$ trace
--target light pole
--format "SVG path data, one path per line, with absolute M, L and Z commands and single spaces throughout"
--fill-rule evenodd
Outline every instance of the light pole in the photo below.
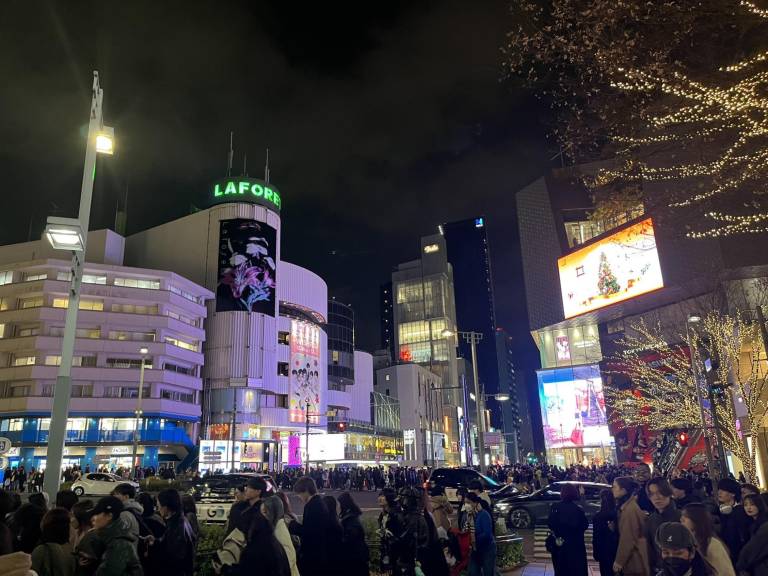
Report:
M 103 91 L 100 86 L 98 72 L 93 71 L 92 97 L 78 219 L 48 218 L 45 233 L 54 249 L 72 251 L 71 277 L 62 346 L 61 359 L 54 393 L 47 450 L 46 473 L 44 477 L 44 490 L 49 496 L 50 500 L 54 501 L 61 478 L 61 472 L 71 391 L 71 371 L 74 351 L 77 317 L 83 268 L 85 258 L 97 153 L 112 154 L 114 149 L 114 130 L 103 125 L 102 107 Z
M 142 406 L 144 379 L 146 358 L 149 351 L 147 347 L 143 347 L 138 350 L 141 355 L 141 360 L 139 384 L 137 400 L 137 407 L 134 422 L 133 444 L 132 457 L 133 474 L 134 480 L 138 480 L 138 471 L 139 465 L 137 461 L 139 437 L 139 431 L 141 427 L 139 424 L 142 417 Z
M 479 384 L 477 360 L 476 346 L 483 338 L 483 334 L 473 331 L 465 332 L 459 331 L 455 333 L 453 331 L 446 329 L 441 334 L 446 337 L 457 334 L 464 338 L 471 346 L 471 350 L 473 373 L 474 385 L 476 401 L 476 414 L 478 430 L 478 441 L 480 470 L 484 475 L 487 469 L 485 461 L 484 430 L 484 414 L 482 411 L 482 398 L 479 389 Z

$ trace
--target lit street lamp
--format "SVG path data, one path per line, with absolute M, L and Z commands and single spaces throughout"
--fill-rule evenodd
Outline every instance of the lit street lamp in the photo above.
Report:
M 146 357 L 149 352 L 148 347 L 143 347 L 138 350 L 141 355 L 141 360 L 139 384 L 138 393 L 137 408 L 134 420 L 133 449 L 132 454 L 133 479 L 137 481 L 138 471 L 138 465 L 137 461 L 139 434 L 141 428 L 139 424 L 142 417 L 142 406 L 143 392 Z
M 71 279 L 62 345 L 61 360 L 54 392 L 47 452 L 46 472 L 44 476 L 44 490 L 53 502 L 59 487 L 71 391 L 71 373 L 76 333 L 77 315 L 86 249 L 97 153 L 112 154 L 114 149 L 114 129 L 103 126 L 102 104 L 104 91 L 100 88 L 98 71 L 93 71 L 92 96 L 78 219 L 48 218 L 45 234 L 54 249 L 72 251 Z
M 456 335 L 463 337 L 471 346 L 471 350 L 474 385 L 474 397 L 481 399 L 476 402 L 476 414 L 478 430 L 478 443 L 480 455 L 479 460 L 480 469 L 481 473 L 485 474 L 487 467 L 485 461 L 484 428 L 484 420 L 482 406 L 482 398 L 479 391 L 479 383 L 476 348 L 478 343 L 483 340 L 483 334 L 476 332 L 464 332 L 460 331 L 456 332 L 445 328 L 440 335 L 446 338 Z

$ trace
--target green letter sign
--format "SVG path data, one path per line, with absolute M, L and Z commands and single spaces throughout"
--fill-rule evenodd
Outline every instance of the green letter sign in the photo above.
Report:
M 210 198 L 211 204 L 230 202 L 239 202 L 259 204 L 279 213 L 281 206 L 281 196 L 276 188 L 262 180 L 251 178 L 239 177 L 241 178 L 229 178 L 217 181 L 213 184 L 213 190 Z

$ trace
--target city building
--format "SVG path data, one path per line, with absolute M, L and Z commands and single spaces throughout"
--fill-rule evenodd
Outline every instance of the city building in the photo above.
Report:
M 590 194 L 581 183 L 585 173 L 593 173 L 597 166 L 576 166 L 551 172 L 517 192 L 517 206 L 530 330 L 540 353 L 541 367 L 537 376 L 548 462 L 558 464 L 616 461 L 624 463 L 655 462 L 663 471 L 690 461 L 692 449 L 700 450 L 704 440 L 699 436 L 690 449 L 669 441 L 670 431 L 608 425 L 604 385 L 618 385 L 624 379 L 615 366 L 607 370 L 605 360 L 620 351 L 620 341 L 640 320 L 660 326 L 668 342 L 689 351 L 683 336 L 690 314 L 703 315 L 717 302 L 718 311 L 730 313 L 737 309 L 750 315 L 760 304 L 755 286 L 768 278 L 768 258 L 764 240 L 727 237 L 716 239 L 692 239 L 685 236 L 686 224 L 696 217 L 690 212 L 639 202 L 611 221 L 593 219 Z M 767 470 L 765 428 L 747 434 L 747 443 L 757 440 L 763 470 Z M 728 454 L 731 471 L 738 473 L 741 464 Z M 643 182 L 643 193 L 653 193 L 656 183 Z M 647 351 L 648 363 L 655 361 L 652 350 Z
M 446 457 L 447 464 L 458 465 L 461 457 L 460 448 L 461 441 L 457 408 L 463 405 L 457 371 L 456 338 L 456 318 L 453 285 L 453 270 L 447 259 L 445 240 L 441 234 L 420 238 L 421 254 L 419 259 L 398 265 L 392 275 L 392 283 L 395 350 L 397 362 L 418 364 L 440 377 L 442 400 L 449 423 Z M 405 418 L 403 410 L 401 401 L 401 417 Z
M 84 469 L 131 467 L 135 434 L 141 465 L 156 468 L 178 464 L 188 459 L 198 441 L 202 384 L 205 302 L 213 298 L 213 292 L 171 271 L 124 266 L 124 238 L 108 230 L 90 232 L 80 298 L 72 375 L 72 391 L 63 466 L 79 465 Z M 9 438 L 14 446 L 7 455 L 11 465 L 44 469 L 54 388 L 61 359 L 62 338 L 71 280 L 71 264 L 43 240 L 0 247 L 0 435 Z M 140 419 L 136 419 L 143 362 L 144 366 Z
M 355 384 L 355 367 L 354 312 L 351 306 L 339 302 L 331 298 L 328 302 L 328 319 L 325 327 L 328 338 L 328 389 L 340 392 L 347 392 L 349 387 Z M 347 403 L 347 406 L 339 406 L 329 405 L 328 410 L 334 413 L 332 420 L 337 421 L 346 421 L 349 417 L 348 413 L 349 407 Z
M 402 429 L 403 447 L 404 451 L 402 464 L 408 466 L 440 466 L 448 464 L 447 444 L 450 433 L 451 422 L 439 391 L 442 385 L 442 379 L 433 372 L 417 364 L 406 363 L 379 370 L 376 374 L 375 392 L 382 396 L 395 399 L 399 405 L 399 419 Z M 392 418 L 391 414 L 384 413 L 383 418 Z M 392 404 L 381 402 L 384 406 Z
M 388 351 L 389 358 L 391 363 L 399 357 L 395 350 L 394 325 L 394 304 L 392 288 L 393 286 L 391 281 L 380 286 L 379 302 L 380 316 L 380 343 L 381 349 Z
M 524 415 L 521 411 L 521 396 L 524 402 L 522 406 L 527 408 L 527 401 L 525 401 L 525 390 L 521 392 L 518 388 L 513 359 L 512 340 L 508 333 L 501 328 L 497 328 L 494 335 L 494 342 L 496 346 L 496 356 L 498 364 L 499 384 L 498 393 L 508 395 L 510 400 L 499 402 L 502 410 L 503 432 L 506 444 L 507 456 L 511 462 L 519 462 L 523 460 L 526 454 L 522 439 L 521 429 L 524 425 L 530 427 L 530 418 L 523 420 Z M 532 450 L 529 443 L 528 451 Z

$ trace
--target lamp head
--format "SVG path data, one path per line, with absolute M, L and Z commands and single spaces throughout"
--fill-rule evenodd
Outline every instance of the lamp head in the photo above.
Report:
M 149 351 L 147 347 L 141 347 L 139 350 L 140 354 L 144 356 L 148 354 Z
M 48 217 L 45 230 L 45 234 L 49 242 L 54 249 L 81 252 L 85 249 L 85 240 L 83 230 L 80 221 L 72 218 Z
M 97 133 L 95 145 L 96 145 L 96 152 L 109 155 L 114 155 L 114 146 L 115 142 L 114 135 L 114 128 L 106 126 L 102 126 L 101 130 Z

